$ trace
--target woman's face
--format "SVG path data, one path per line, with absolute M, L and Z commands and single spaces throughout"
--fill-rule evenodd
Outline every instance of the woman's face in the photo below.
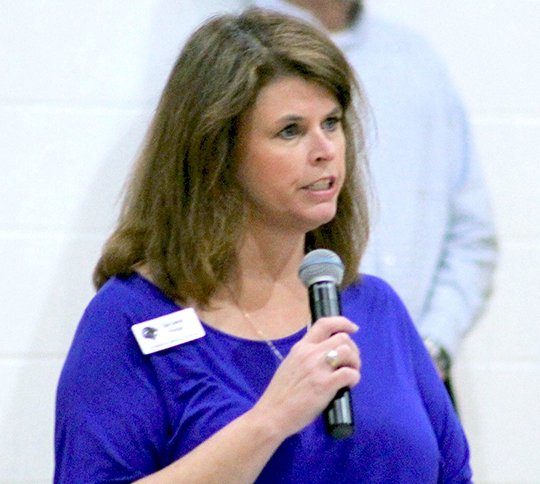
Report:
M 238 159 L 238 178 L 246 193 L 251 223 L 275 229 L 305 233 L 332 220 L 336 213 L 338 196 L 345 179 L 345 138 L 342 126 L 342 109 L 336 98 L 325 87 L 298 77 L 291 76 L 279 78 L 266 86 L 261 90 L 253 107 L 241 117 L 238 135 L 237 153 Z

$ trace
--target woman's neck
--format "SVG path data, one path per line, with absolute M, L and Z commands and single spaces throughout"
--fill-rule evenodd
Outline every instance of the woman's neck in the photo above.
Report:
M 237 255 L 237 263 L 231 283 L 237 290 L 246 295 L 255 289 L 262 293 L 271 290 L 273 286 L 299 286 L 298 269 L 304 255 L 305 236 L 296 234 L 284 235 L 260 228 L 248 232 L 239 244 Z
M 307 291 L 298 277 L 298 269 L 304 254 L 304 236 L 286 237 L 272 233 L 266 235 L 262 229 L 248 232 L 239 245 L 237 263 L 229 281 L 218 290 L 210 302 L 210 307 L 206 309 L 198 309 L 199 316 L 207 323 L 223 331 L 242 337 L 259 339 L 261 334 L 265 335 L 264 339 L 275 339 L 289 335 L 305 326 L 310 321 L 309 304 Z

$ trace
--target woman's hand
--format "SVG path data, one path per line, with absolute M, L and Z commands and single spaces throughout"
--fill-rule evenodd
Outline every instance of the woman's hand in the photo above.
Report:
M 320 318 L 299 342 L 295 344 L 276 372 L 268 387 L 252 410 L 252 412 L 264 412 L 264 418 L 273 420 L 276 428 L 285 438 L 297 432 L 313 421 L 323 411 L 339 389 L 356 385 L 360 379 L 360 369 L 361 363 L 359 349 L 349 335 L 358 330 L 358 326 L 342 316 Z M 327 356 L 332 349 L 337 353 L 337 357 L 331 361 Z
M 349 335 L 358 330 L 357 326 L 345 318 L 340 316 L 320 319 L 294 347 L 279 367 L 266 390 L 253 408 L 230 423 L 179 460 L 162 470 L 140 481 L 148 483 L 189 482 L 224 483 L 253 482 L 281 443 L 288 437 L 305 427 L 321 413 L 340 388 L 357 384 L 360 378 L 360 355 L 357 347 Z M 326 355 L 332 350 L 337 351 L 337 359 L 331 366 Z

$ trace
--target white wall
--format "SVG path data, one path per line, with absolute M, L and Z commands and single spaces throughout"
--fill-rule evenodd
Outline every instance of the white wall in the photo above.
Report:
M 89 3 L 78 0 L 0 0 L 0 166 L 0 255 L 7 267 L 0 281 L 0 325 L 0 482 L 50 482 L 53 468 L 52 450 L 55 388 L 61 365 L 81 313 L 92 294 L 90 275 L 102 243 L 116 217 L 119 192 L 173 60 L 188 32 L 210 13 L 244 4 L 244 0 L 97 0 Z M 540 0 L 452 0 L 371 0 L 370 7 L 422 30 L 446 60 L 470 110 L 484 166 L 492 190 L 502 249 L 496 290 L 490 309 L 468 338 L 455 369 L 463 421 L 470 438 L 477 483 L 540 483 L 540 301 L 537 274 L 540 270 L 540 162 Z

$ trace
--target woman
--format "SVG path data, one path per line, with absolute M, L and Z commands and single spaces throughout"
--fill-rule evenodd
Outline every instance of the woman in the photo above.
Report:
M 367 209 L 353 130 L 359 130 L 350 100 L 356 93 L 350 68 L 338 50 L 323 34 L 295 20 L 253 9 L 238 16 L 221 16 L 207 22 L 189 39 L 167 83 L 142 154 L 130 182 L 119 224 L 106 245 L 93 277 L 99 290 L 82 318 L 58 384 L 55 482 L 276 482 L 467 482 L 470 476 L 467 442 L 428 356 L 399 299 L 384 282 L 365 275 L 360 282 L 355 271 L 367 239 Z M 306 331 L 310 318 L 308 294 L 297 274 L 305 252 L 322 246 L 339 253 L 345 264 L 342 298 L 344 316 L 322 318 Z M 350 386 L 357 428 L 350 438 L 337 441 L 326 433 L 320 415 L 339 389 Z

